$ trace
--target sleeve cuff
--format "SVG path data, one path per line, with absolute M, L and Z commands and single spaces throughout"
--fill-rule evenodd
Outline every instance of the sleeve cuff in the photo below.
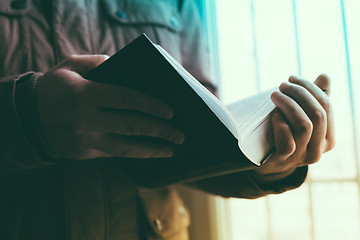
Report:
M 16 110 L 22 126 L 23 130 L 37 152 L 40 157 L 44 160 L 48 162 L 56 162 L 59 156 L 54 153 L 49 146 L 46 138 L 40 123 L 37 106 L 37 96 L 36 91 L 38 79 L 44 74 L 40 73 L 36 73 L 32 72 L 24 75 L 19 78 L 16 82 L 15 93 L 15 102 Z
M 254 171 L 251 172 L 251 175 L 254 180 L 259 183 L 263 183 L 272 182 L 278 181 L 288 177 L 296 171 L 296 168 L 283 172 L 279 173 L 269 174 L 263 175 L 265 174 L 259 174 Z
M 309 167 L 305 166 L 301 167 L 282 173 L 273 174 L 265 175 L 260 175 L 253 171 L 249 173 L 250 176 L 259 187 L 261 189 L 266 192 L 271 189 L 276 193 L 281 193 L 288 190 L 297 188 L 302 185 L 307 176 L 308 168 Z

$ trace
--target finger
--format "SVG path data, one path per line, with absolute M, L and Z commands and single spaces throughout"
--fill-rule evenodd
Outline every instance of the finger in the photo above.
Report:
M 318 79 L 323 79 L 323 78 L 319 76 L 315 82 L 315 83 L 308 81 L 300 79 L 294 76 L 289 77 L 289 82 L 299 85 L 303 87 L 309 91 L 317 100 L 323 107 L 326 111 L 328 110 L 329 100 L 329 99 L 327 95 L 330 88 L 329 83 L 329 81 L 327 85 L 325 84 L 321 84 L 321 86 L 316 85 L 316 81 L 318 81 Z M 326 90 L 326 93 L 323 91 Z M 324 80 L 319 80 L 322 81 Z
M 107 158 L 112 157 L 112 155 L 108 153 L 101 151 L 100 151 L 96 149 L 87 149 L 87 151 L 82 153 L 81 155 L 73 156 L 69 157 L 73 159 L 83 160 L 99 158 Z
M 285 159 L 290 156 L 295 152 L 296 148 L 296 146 L 295 141 L 290 128 L 288 124 L 279 109 L 275 109 L 273 113 L 272 114 L 272 123 L 274 139 L 275 148 L 275 152 L 278 156 L 282 156 L 284 160 Z
M 274 91 L 271 96 L 271 99 L 274 103 L 281 111 L 284 115 L 291 129 L 297 146 L 306 146 L 310 140 L 312 132 L 313 126 L 311 121 L 304 111 L 293 99 L 286 95 L 278 91 Z
M 162 143 L 154 142 L 147 140 L 112 134 L 102 134 L 91 143 L 91 147 L 100 151 L 110 154 L 111 156 L 125 158 L 167 158 L 173 156 L 173 149 L 167 145 Z
M 317 100 L 308 90 L 303 87 L 296 84 L 288 83 L 284 83 L 280 85 L 280 91 L 295 100 L 298 105 L 302 108 L 310 119 L 313 125 L 313 129 L 311 138 L 308 145 L 309 148 L 312 149 L 311 154 L 320 155 L 322 154 L 325 137 L 327 128 L 327 115 L 325 111 Z
M 325 152 L 333 148 L 335 144 L 335 133 L 334 118 L 332 106 L 328 96 L 319 88 L 328 89 L 330 92 L 330 82 L 329 78 L 325 75 L 321 75 L 315 80 L 315 84 L 307 81 L 299 79 L 293 76 L 288 80 L 291 82 L 297 84 L 307 89 L 317 100 L 321 105 L 326 112 L 327 116 L 327 129 L 325 138 L 328 140 L 326 145 Z M 319 87 L 315 85 L 316 84 L 319 84 Z M 326 93 L 329 94 L 329 92 Z
M 324 74 L 322 74 L 318 76 L 314 83 L 320 88 L 323 90 L 325 90 L 325 93 L 329 96 L 331 92 L 331 87 L 330 80 L 328 76 Z
M 183 143 L 184 139 L 184 134 L 177 128 L 170 124 L 166 121 L 147 115 L 135 112 L 129 111 L 119 111 L 99 110 L 93 119 L 91 126 L 91 130 L 100 132 L 104 132 L 129 136 L 145 136 L 159 138 L 166 140 L 175 144 L 179 144 Z
M 68 67 L 69 70 L 74 71 L 78 73 L 83 76 L 86 75 L 87 72 L 96 67 L 109 58 L 109 56 L 105 55 L 71 55 L 68 59 L 63 62 L 64 65 Z
M 158 99 L 154 97 L 145 94 L 137 90 L 117 85 L 104 84 L 100 83 L 90 82 L 88 91 L 88 97 L 90 102 L 96 106 L 101 108 L 114 109 L 130 110 L 137 111 L 145 113 L 165 119 L 171 119 L 174 113 L 172 109 L 169 105 Z

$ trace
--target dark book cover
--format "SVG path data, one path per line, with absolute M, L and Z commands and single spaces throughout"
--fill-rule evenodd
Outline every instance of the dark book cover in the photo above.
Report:
M 87 79 L 98 82 L 117 84 L 135 89 L 164 101 L 174 109 L 174 117 L 169 121 L 184 132 L 185 140 L 183 144 L 175 147 L 174 157 L 168 158 L 144 159 L 123 159 L 119 160 L 130 172 L 135 182 L 144 187 L 159 187 L 176 183 L 185 182 L 252 169 L 258 167 L 247 159 L 238 147 L 238 141 L 204 102 L 147 37 L 143 34 L 97 67 L 88 73 Z

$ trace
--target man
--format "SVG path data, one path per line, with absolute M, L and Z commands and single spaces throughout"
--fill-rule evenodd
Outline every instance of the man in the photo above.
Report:
M 177 128 L 168 123 L 174 113 L 167 104 L 135 90 L 122 87 L 90 82 L 84 78 L 87 72 L 108 58 L 104 54 L 111 55 L 144 32 L 155 42 L 160 44 L 202 83 L 212 91 L 216 90 L 209 77 L 207 53 L 200 27 L 199 15 L 192 1 L 148 1 L 142 0 L 124 1 L 100 0 L 96 1 L 76 0 L 53 1 L 41 0 L 8 0 L 0 2 L 0 34 L 2 41 L 0 48 L 0 140 L 0 239 L 183 239 L 187 239 L 187 228 L 189 224 L 189 213 L 173 187 L 154 190 L 143 189 L 136 185 L 122 166 L 123 161 L 129 161 L 134 158 L 170 157 L 173 153 L 172 145 L 156 144 L 150 140 L 145 141 L 141 136 L 161 138 L 175 144 L 181 144 L 186 136 Z M 334 142 L 332 112 L 328 97 L 314 84 L 292 77 L 289 83 L 284 83 L 272 97 L 279 110 L 272 115 L 276 151 L 264 166 L 256 170 L 194 182 L 189 185 L 223 196 L 254 198 L 273 193 L 279 193 L 300 186 L 306 177 L 307 165 L 318 161 L 322 153 L 332 148 Z M 326 76 L 320 76 L 315 82 L 323 89 L 328 89 L 329 82 Z

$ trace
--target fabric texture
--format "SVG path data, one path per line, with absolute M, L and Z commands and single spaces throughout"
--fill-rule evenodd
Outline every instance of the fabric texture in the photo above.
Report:
M 42 74 L 72 54 L 103 54 L 112 55 L 141 34 L 145 33 L 156 43 L 163 47 L 202 83 L 215 93 L 216 87 L 211 82 L 208 54 L 198 12 L 192 0 L 161 0 L 156 1 L 136 0 L 66 0 L 60 1 L 38 0 L 2 0 L 0 4 L 0 148 L 0 239 L 53 239 L 65 239 L 110 240 L 165 239 L 169 240 L 188 239 L 187 228 L 191 222 L 188 210 L 173 187 L 152 190 L 139 188 L 123 168 L 121 159 L 98 159 L 83 161 L 63 159 L 53 154 L 47 143 L 37 116 L 36 97 L 36 81 Z M 199 181 L 188 184 L 211 193 L 229 197 L 255 198 L 272 193 L 278 193 L 300 186 L 306 177 L 307 168 L 301 168 L 287 176 L 262 179 L 254 175 L 251 171 Z

